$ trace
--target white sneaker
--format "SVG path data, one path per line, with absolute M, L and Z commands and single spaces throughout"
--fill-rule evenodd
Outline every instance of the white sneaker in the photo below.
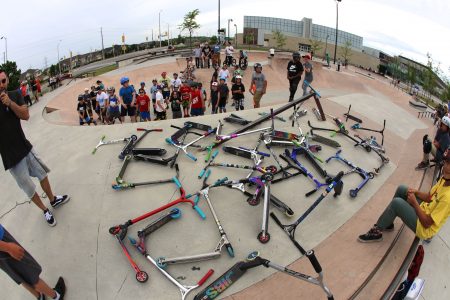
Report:
M 44 211 L 44 216 L 48 225 L 52 227 L 56 225 L 56 221 L 52 213 L 47 209 L 48 210 Z

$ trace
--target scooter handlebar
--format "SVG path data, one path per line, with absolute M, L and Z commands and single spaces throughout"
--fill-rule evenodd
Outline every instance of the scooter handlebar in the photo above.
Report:
M 196 205 L 194 205 L 193 208 L 195 209 L 202 219 L 206 219 L 206 217 L 205 213 L 201 210 L 201 208 Z
M 322 272 L 322 268 L 320 264 L 315 255 L 314 250 L 311 250 L 306 253 L 307 258 L 310 260 L 310 261 L 316 272 L 316 273 L 320 273 Z
M 143 128 L 137 128 L 137 131 L 144 131 L 153 132 L 151 131 L 161 132 L 164 130 L 162 129 L 150 129 L 150 130 Z

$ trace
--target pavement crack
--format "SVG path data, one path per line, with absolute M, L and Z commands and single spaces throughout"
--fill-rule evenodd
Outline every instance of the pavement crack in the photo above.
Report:
M 438 236 L 448 249 L 450 249 L 450 247 L 446 241 L 439 235 Z
M 13 211 L 18 207 L 25 204 L 30 204 L 31 202 L 31 200 L 27 200 L 27 201 L 20 202 L 16 202 L 15 206 L 10 209 L 1 215 L 0 214 L 0 219 L 1 219 Z
M 127 272 L 125 277 L 119 289 L 116 294 L 115 299 L 117 298 L 126 280 L 128 276 L 129 272 Z

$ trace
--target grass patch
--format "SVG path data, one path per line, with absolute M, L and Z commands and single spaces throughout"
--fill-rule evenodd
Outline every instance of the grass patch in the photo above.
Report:
M 116 64 L 112 65 L 111 65 L 103 67 L 92 72 L 93 77 L 99 76 L 106 73 L 117 69 L 118 68 Z

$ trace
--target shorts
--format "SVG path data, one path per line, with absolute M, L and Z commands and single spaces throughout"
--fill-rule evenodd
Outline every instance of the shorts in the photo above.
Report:
M 33 197 L 36 191 L 36 186 L 31 179 L 31 177 L 34 177 L 41 181 L 46 178 L 50 169 L 40 160 L 36 154 L 33 149 L 20 161 L 20 162 L 13 167 L 9 169 L 10 172 L 16 181 L 18 185 L 25 193 L 30 199 Z
M 80 118 L 79 119 L 79 123 L 80 125 L 84 125 L 86 122 L 86 124 L 90 124 L 91 122 L 91 120 L 89 116 L 88 115 L 85 119 L 87 120 L 85 121 L 84 119 Z
M 150 119 L 150 112 L 146 111 L 147 112 L 140 112 L 140 118 L 143 119 Z
M 164 99 L 169 99 L 170 97 L 170 91 L 162 91 L 162 96 L 163 94 Z
M 253 97 L 254 107 L 255 108 L 259 108 L 260 106 L 260 101 L 262 97 L 263 96 L 262 91 L 255 91 L 255 93 Z
M 194 116 L 199 116 L 204 115 L 204 111 L 203 108 L 191 108 L 191 115 Z
M 181 110 L 177 111 L 173 111 L 172 109 L 172 115 L 173 119 L 175 119 L 182 118 L 182 114 Z
M 132 106 L 134 107 L 128 105 L 128 107 L 126 108 L 123 106 L 122 105 L 121 112 L 121 116 L 123 117 L 127 116 L 127 115 L 131 117 L 136 115 L 136 107 Z
M 220 99 L 219 102 L 218 107 L 221 108 L 225 108 L 226 104 L 226 99 Z
M 38 283 L 40 275 L 42 271 L 41 267 L 31 255 L 25 250 L 24 257 L 19 261 L 13 258 L 5 252 L 0 252 L 0 268 L 13 280 L 18 284 L 25 283 L 32 287 L 33 287 Z M 11 242 L 20 245 L 5 228 L 2 242 Z
M 188 108 L 189 106 L 190 101 L 182 101 L 182 107 L 184 108 Z
M 119 110 L 115 110 L 113 111 L 109 110 L 108 112 L 109 118 L 113 119 L 115 118 L 119 118 L 121 115 Z

